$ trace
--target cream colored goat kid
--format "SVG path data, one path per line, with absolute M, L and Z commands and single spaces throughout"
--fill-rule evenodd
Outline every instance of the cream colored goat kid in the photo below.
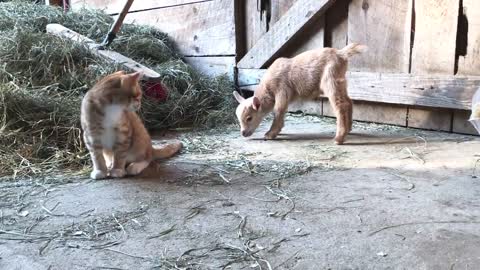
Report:
M 297 101 L 316 100 L 322 96 L 327 96 L 337 118 L 337 127 L 335 139 L 335 144 L 343 144 L 346 136 L 351 130 L 352 124 L 352 102 L 347 93 L 347 82 L 345 77 L 348 64 L 348 58 L 366 50 L 366 46 L 352 43 L 340 50 L 332 48 L 323 48 L 304 52 L 293 58 L 279 58 L 269 67 L 254 93 L 253 97 L 245 99 L 236 92 L 232 93 L 240 104 L 235 111 L 241 126 L 241 134 L 246 137 L 251 136 L 267 114 L 273 111 L 274 119 L 270 129 L 265 135 L 265 139 L 273 139 L 277 137 L 284 125 L 284 117 L 290 103 Z

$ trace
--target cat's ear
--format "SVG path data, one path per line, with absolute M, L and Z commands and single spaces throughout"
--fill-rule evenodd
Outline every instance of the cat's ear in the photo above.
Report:
M 122 80 L 122 85 L 127 86 L 132 86 L 138 83 L 144 74 L 141 72 L 134 72 L 136 73 L 127 74 L 123 75 Z
M 132 81 L 136 81 L 136 82 L 140 81 L 143 77 L 143 72 L 141 71 L 137 71 L 139 72 L 132 73 L 128 75 Z

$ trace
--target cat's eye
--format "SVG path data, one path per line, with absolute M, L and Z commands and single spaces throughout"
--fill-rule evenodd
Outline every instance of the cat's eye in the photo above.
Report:
M 246 119 L 247 122 L 250 122 L 252 119 L 251 115 L 250 117 L 249 115 Z

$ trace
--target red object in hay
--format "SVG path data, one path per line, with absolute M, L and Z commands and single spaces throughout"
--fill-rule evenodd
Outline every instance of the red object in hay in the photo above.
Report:
M 148 81 L 143 84 L 143 87 L 145 95 L 159 102 L 164 101 L 166 100 L 168 96 L 168 92 L 166 87 L 160 82 L 156 81 Z

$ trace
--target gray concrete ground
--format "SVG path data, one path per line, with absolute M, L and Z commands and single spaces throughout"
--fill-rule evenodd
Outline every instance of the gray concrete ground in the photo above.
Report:
M 205 132 L 185 132 L 177 135 L 187 144 L 183 153 L 172 159 L 154 164 L 140 177 L 132 179 L 91 181 L 84 177 L 48 177 L 26 181 L 0 182 L 0 269 L 329 269 L 480 269 L 480 179 L 475 177 L 474 166 L 480 151 L 480 141 L 474 137 L 361 123 L 356 123 L 346 145 L 336 146 L 332 142 L 335 127 L 333 119 L 289 116 L 283 134 L 275 142 L 260 139 L 270 123 L 265 123 L 252 139 L 241 138 L 236 128 Z

